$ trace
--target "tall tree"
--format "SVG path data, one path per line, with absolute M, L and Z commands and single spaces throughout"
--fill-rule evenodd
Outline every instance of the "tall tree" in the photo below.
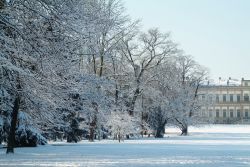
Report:
M 127 61 L 133 69 L 133 76 L 134 88 L 133 93 L 131 99 L 129 103 L 129 111 L 130 115 L 133 115 L 137 98 L 141 94 L 143 89 L 143 85 L 147 82 L 144 77 L 145 73 L 159 65 L 165 60 L 176 53 L 177 50 L 176 45 L 172 41 L 169 34 L 165 34 L 161 33 L 158 29 L 151 29 L 146 33 L 141 33 L 140 35 L 134 34 L 128 37 L 123 39 L 123 46 L 122 53 L 124 57 L 126 57 Z
M 85 31 L 88 33 L 88 40 L 86 43 L 85 49 L 83 49 L 83 53 L 88 56 L 82 60 L 83 64 L 86 66 L 85 71 L 90 75 L 94 74 L 96 77 L 105 78 L 109 80 L 116 80 L 114 85 L 116 94 L 115 97 L 117 102 L 118 89 L 117 80 L 117 70 L 118 70 L 117 66 L 118 59 L 116 55 L 117 46 L 123 37 L 130 32 L 132 28 L 137 23 L 131 23 L 128 16 L 126 14 L 125 16 L 124 7 L 120 0 L 88 0 L 86 4 L 87 10 Z M 100 108 L 100 104 L 95 101 L 91 102 L 92 109 L 89 110 L 93 111 L 93 118 L 90 124 L 90 136 L 89 140 L 92 141 L 94 140 L 94 134 L 97 127 L 98 122 L 97 118 L 101 109 Z M 95 84 L 96 88 L 91 88 L 97 92 L 102 92 L 104 87 L 101 85 L 96 85 Z M 106 93 L 109 92 L 106 96 L 109 94 L 113 94 L 110 90 L 106 90 Z M 99 80 L 98 78 L 95 79 Z
M 64 101 L 67 97 L 68 91 L 72 84 L 69 79 L 73 76 L 75 64 L 73 60 L 77 57 L 71 53 L 76 50 L 78 45 L 75 41 L 79 41 L 81 34 L 73 25 L 71 7 L 79 5 L 65 1 L 26 1 L 19 0 L 15 1 L 1 1 L 0 18 L 0 45 L 1 49 L 0 53 L 1 77 L 1 90 L 6 92 L 15 100 L 9 101 L 2 101 L 11 107 L 7 109 L 9 113 L 11 121 L 10 130 L 8 138 L 8 146 L 7 153 L 14 153 L 15 139 L 15 134 L 18 111 L 21 110 L 30 114 L 38 126 L 46 122 L 46 126 L 52 125 L 59 120 L 60 115 L 57 109 L 62 106 L 69 107 Z
M 201 85 L 207 76 L 207 70 L 203 67 L 198 64 L 189 56 L 181 56 L 177 58 L 177 66 L 180 70 L 179 77 L 179 79 L 176 84 L 175 94 L 176 94 L 173 98 L 171 104 L 173 111 L 173 118 L 179 128 L 180 126 L 181 132 L 182 130 L 182 135 L 187 135 L 188 133 L 188 126 L 197 123 L 200 118 L 200 114 L 199 114 L 201 107 L 203 103 L 198 97 L 198 92 Z

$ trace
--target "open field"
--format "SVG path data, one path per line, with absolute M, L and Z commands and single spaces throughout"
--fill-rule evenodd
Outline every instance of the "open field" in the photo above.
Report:
M 39 166 L 68 166 L 80 167 L 84 166 L 97 167 L 115 166 L 123 167 L 136 166 L 140 167 L 149 166 L 168 166 L 175 167 L 179 166 L 198 167 L 208 167 L 213 166 L 224 167 L 245 167 L 250 166 L 250 125 L 213 125 L 197 128 L 190 128 L 190 136 L 179 136 L 175 129 L 171 128 L 166 130 L 168 133 L 165 138 L 161 139 L 147 138 L 135 140 L 127 140 L 121 143 L 111 140 L 98 141 L 91 143 L 85 141 L 75 144 L 70 144 L 63 142 L 54 142 L 44 146 L 40 146 L 36 148 L 17 148 L 14 155 L 5 155 L 5 149 L 0 149 L 0 166 L 13 167 L 18 166 L 22 167 Z

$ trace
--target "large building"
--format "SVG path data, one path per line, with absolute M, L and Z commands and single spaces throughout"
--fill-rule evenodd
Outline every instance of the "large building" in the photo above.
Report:
M 250 102 L 249 98 L 250 94 L 250 80 L 245 80 L 243 77 L 241 81 L 233 80 L 230 78 L 226 80 L 219 78 L 219 81 L 216 83 L 212 83 L 208 81 L 201 88 L 199 92 L 201 100 L 210 101 L 210 105 L 203 106 L 201 110 L 202 114 L 205 118 L 209 118 L 211 120 L 215 123 L 250 123 Z

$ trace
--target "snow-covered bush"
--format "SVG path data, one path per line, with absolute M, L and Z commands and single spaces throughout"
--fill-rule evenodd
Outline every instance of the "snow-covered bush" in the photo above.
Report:
M 26 146 L 24 147 L 31 146 L 29 147 L 34 147 L 38 145 L 44 145 L 48 142 L 47 141 L 41 134 L 38 130 L 30 126 L 26 125 L 20 125 L 16 131 L 16 136 L 15 134 L 16 142 L 16 146 L 21 147 Z
M 107 124 L 110 128 L 110 132 L 113 139 L 116 139 L 120 141 L 125 139 L 126 136 L 132 134 L 138 134 L 140 133 L 140 129 L 137 122 L 134 117 L 130 116 L 127 112 L 119 112 L 118 111 L 111 113 L 111 116 L 110 116 Z
M 30 120 L 31 118 L 27 113 L 23 112 L 19 112 L 18 119 L 18 128 L 17 126 L 15 137 L 16 141 L 15 141 L 16 146 L 22 147 L 23 146 L 29 146 L 34 147 L 38 145 L 44 145 L 48 142 L 47 141 L 41 134 L 38 129 L 35 128 L 31 123 L 32 121 Z

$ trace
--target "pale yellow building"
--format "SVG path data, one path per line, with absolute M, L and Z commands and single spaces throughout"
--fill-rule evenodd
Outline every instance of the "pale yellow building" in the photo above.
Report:
M 210 101 L 211 105 L 203 106 L 201 110 L 202 116 L 211 120 L 215 123 L 250 123 L 250 102 L 249 98 L 250 94 L 250 80 L 244 80 L 242 77 L 242 80 L 237 82 L 237 81 L 230 78 L 227 80 L 223 80 L 220 78 L 218 83 L 209 83 L 209 81 L 201 87 L 199 92 L 201 100 Z

